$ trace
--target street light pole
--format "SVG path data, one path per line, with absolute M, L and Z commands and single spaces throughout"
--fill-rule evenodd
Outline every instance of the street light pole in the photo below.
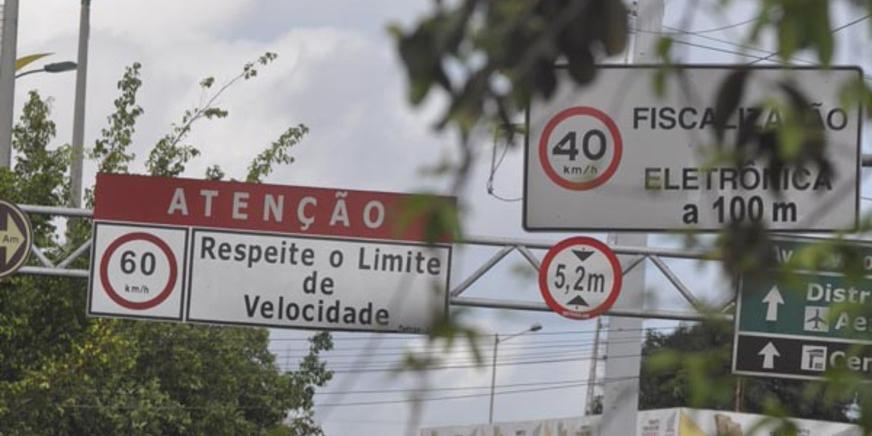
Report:
M 495 388 L 496 366 L 497 353 L 499 342 L 500 342 L 498 334 L 494 334 L 494 342 L 492 356 L 492 377 L 490 393 L 489 414 L 489 419 L 488 423 L 491 424 L 493 423 L 493 416 L 494 404 Z
M 74 116 L 71 164 L 71 201 L 70 206 L 74 208 L 81 208 L 82 192 L 82 179 L 84 152 L 85 97 L 87 73 L 89 29 L 90 0 L 81 0 L 81 6 L 78 47 L 77 74 L 74 108 Z
M 535 332 L 542 329 L 542 325 L 537 323 L 522 331 L 506 337 L 501 340 L 498 334 L 494 334 L 494 343 L 492 357 L 492 377 L 490 393 L 489 418 L 488 424 L 493 424 L 494 399 L 495 393 L 496 366 L 498 347 L 499 343 L 530 332 Z
M 11 164 L 12 144 L 12 131 L 14 104 L 14 84 L 15 66 L 17 46 L 18 0 L 6 0 L 2 7 L 2 34 L 0 42 L 0 167 L 10 168 Z

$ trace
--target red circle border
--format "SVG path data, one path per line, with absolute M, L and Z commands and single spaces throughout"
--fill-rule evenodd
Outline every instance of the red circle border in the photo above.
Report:
M 584 320 L 594 318 L 608 311 L 613 305 L 619 296 L 622 285 L 622 272 L 619 260 L 612 250 L 604 243 L 594 238 L 578 236 L 566 239 L 551 247 L 542 261 L 539 272 L 539 288 L 545 302 L 553 311 L 564 317 L 576 320 Z M 587 311 L 577 311 L 566 308 L 554 299 L 548 287 L 547 272 L 556 255 L 568 247 L 577 245 L 585 245 L 593 247 L 604 254 L 608 259 L 614 274 L 614 283 L 606 300 L 599 305 Z
M 100 279 L 104 289 L 109 297 L 117 304 L 128 309 L 135 310 L 143 310 L 150 309 L 157 306 L 167 299 L 172 292 L 176 282 L 178 273 L 176 263 L 176 259 L 170 248 L 163 240 L 152 234 L 144 232 L 133 232 L 122 236 L 113 241 L 107 248 L 103 255 L 100 266 Z M 166 286 L 157 296 L 150 300 L 139 302 L 132 302 L 122 297 L 111 285 L 108 275 L 108 271 L 109 261 L 112 255 L 122 244 L 135 240 L 142 240 L 150 242 L 158 247 L 166 256 L 170 266 L 170 271 Z
M 563 188 L 580 191 L 593 189 L 603 184 L 611 178 L 618 168 L 622 155 L 623 149 L 622 138 L 615 122 L 605 113 L 593 107 L 579 106 L 565 109 L 550 119 L 540 136 L 539 147 L 539 155 L 540 163 L 547 176 L 554 182 Z M 552 167 L 548 159 L 548 141 L 553 130 L 561 122 L 573 116 L 590 116 L 595 118 L 606 126 L 613 138 L 615 151 L 611 162 L 605 172 L 592 180 L 586 182 L 574 183 L 562 178 Z

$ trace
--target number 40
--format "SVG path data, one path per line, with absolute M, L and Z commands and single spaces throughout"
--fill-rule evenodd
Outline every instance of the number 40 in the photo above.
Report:
M 595 161 L 601 159 L 604 155 L 606 151 L 606 136 L 600 129 L 593 129 L 586 132 L 582 138 L 582 152 L 585 158 L 591 161 Z M 571 161 L 575 161 L 579 152 L 576 139 L 577 136 L 575 131 L 570 131 L 553 147 L 552 152 L 555 155 L 567 155 Z M 594 137 L 597 140 L 596 144 L 592 144 Z M 594 152 L 594 145 L 597 147 Z

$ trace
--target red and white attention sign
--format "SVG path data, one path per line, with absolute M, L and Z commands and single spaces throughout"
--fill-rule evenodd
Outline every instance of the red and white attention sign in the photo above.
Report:
M 546 254 L 539 271 L 539 286 L 544 300 L 551 309 L 562 316 L 573 319 L 588 319 L 601 315 L 609 309 L 617 299 L 621 289 L 622 281 L 621 267 L 616 255 L 603 243 L 590 237 L 573 237 L 560 242 L 551 248 Z
M 410 332 L 421 332 L 446 313 L 451 250 L 449 240 L 427 245 L 423 220 L 414 218 L 407 207 L 413 195 L 377 192 L 100 174 L 97 181 L 94 236 L 88 313 L 94 315 L 278 327 Z M 454 203 L 453 198 L 430 196 L 425 200 Z

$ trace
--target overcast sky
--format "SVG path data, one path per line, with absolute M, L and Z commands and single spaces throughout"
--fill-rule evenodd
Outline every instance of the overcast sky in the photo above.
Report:
M 312 131 L 293 151 L 296 163 L 273 172 L 267 183 L 408 192 L 424 189 L 445 192 L 447 180 L 420 177 L 421 166 L 432 165 L 452 149 L 454 135 L 435 133 L 431 127 L 441 102 L 432 98 L 424 109 L 410 108 L 405 97 L 405 78 L 385 27 L 394 21 L 408 27 L 431 6 L 426 0 L 292 0 L 184 0 L 93 0 L 85 143 L 92 146 L 112 109 L 117 83 L 127 65 L 142 62 L 143 84 L 139 100 L 145 111 L 138 124 L 134 150 L 139 156 L 131 171 L 144 172 L 145 153 L 201 96 L 196 83 L 205 76 L 215 76 L 219 84 L 237 74 L 244 63 L 269 50 L 280 56 L 255 79 L 232 87 L 219 101 L 230 113 L 229 119 L 198 122 L 189 138 L 204 154 L 189 165 L 186 177 L 201 178 L 207 165 L 220 164 L 231 177 L 243 177 L 247 161 L 290 126 L 304 122 Z M 339 334 L 329 361 L 338 372 L 335 380 L 316 397 L 317 415 L 328 435 L 361 434 L 402 435 L 414 413 L 409 392 L 367 394 L 359 391 L 408 389 L 425 384 L 435 390 L 422 394 L 427 398 L 465 396 L 471 397 L 421 402 L 420 426 L 482 423 L 487 420 L 490 367 L 470 368 L 471 356 L 463 345 L 447 358 L 447 365 L 465 367 L 431 372 L 428 377 L 398 377 L 389 372 L 358 372 L 362 348 L 368 348 L 371 370 L 392 366 L 405 347 L 415 347 L 420 341 L 397 335 Z M 583 412 L 594 322 L 571 322 L 552 314 L 480 309 L 465 311 L 459 315 L 485 332 L 506 334 L 521 331 L 536 321 L 546 326 L 540 334 L 519 337 L 501 346 L 497 381 L 498 391 L 551 387 L 556 389 L 497 395 L 496 421 L 575 416 Z M 18 55 L 52 51 L 51 61 L 75 60 L 79 6 L 74 0 L 22 0 L 18 42 Z M 521 203 L 498 200 L 485 193 L 492 143 L 482 140 L 480 157 L 461 200 L 468 208 L 467 233 L 553 242 L 566 235 L 529 234 L 521 230 Z M 75 73 L 30 75 L 17 81 L 16 104 L 19 108 L 30 88 L 52 97 L 59 144 L 71 141 Z M 540 301 L 534 281 L 513 271 L 524 261 L 516 252 L 465 295 Z M 665 22 L 668 26 L 700 30 L 741 22 L 751 16 L 753 2 L 736 2 L 731 12 L 711 14 L 717 0 L 698 1 L 700 12 L 688 21 L 685 16 L 689 1 L 668 1 Z M 740 51 L 733 43 L 746 27 L 683 38 L 697 46 L 679 45 L 684 61 L 728 63 L 747 59 L 724 51 Z M 495 192 L 508 199 L 522 196 L 522 155 L 517 150 L 509 152 L 495 177 Z M 282 365 L 294 366 L 295 357 L 303 353 L 308 332 L 274 331 L 272 347 Z M 724 289 L 712 266 L 698 270 L 692 261 L 670 263 L 694 289 Z M 672 309 L 686 308 L 663 278 L 648 268 L 646 287 L 652 294 L 649 304 Z M 451 277 L 455 285 L 495 250 L 475 247 L 456 251 Z M 869 59 L 869 46 L 848 44 L 839 54 L 839 60 Z M 862 35 L 865 25 L 839 32 L 840 38 Z M 86 186 L 93 184 L 94 164 L 86 164 Z M 833 20 L 847 22 L 856 15 L 846 9 Z M 669 238 L 654 238 L 654 245 L 674 245 Z M 395 401 L 361 406 L 349 403 Z M 670 324 L 646 323 L 651 328 Z M 487 359 L 491 344 L 484 345 Z

